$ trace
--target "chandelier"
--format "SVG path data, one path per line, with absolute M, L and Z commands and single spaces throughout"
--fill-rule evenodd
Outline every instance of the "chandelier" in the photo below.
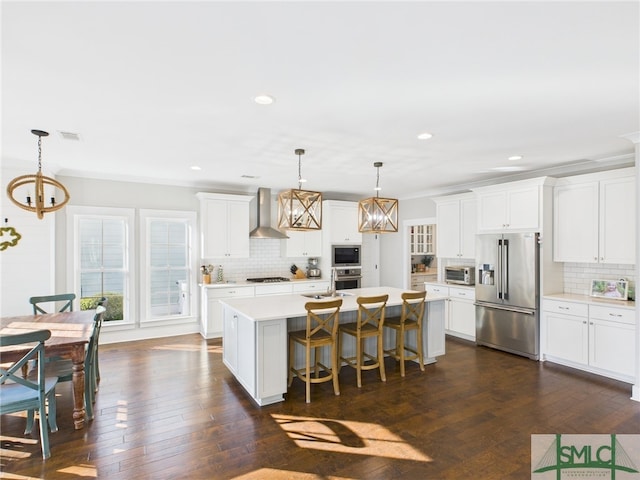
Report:
M 43 218 L 44 214 L 56 211 L 64 207 L 68 202 L 70 198 L 68 191 L 61 183 L 54 179 L 43 175 L 41 171 L 41 143 L 42 137 L 46 137 L 50 133 L 40 130 L 31 130 L 31 133 L 38 136 L 38 172 L 34 175 L 25 175 L 17 177 L 10 181 L 7 187 L 7 194 L 12 202 L 19 207 L 30 212 L 35 212 L 39 219 Z M 49 206 L 45 206 L 45 184 L 52 187 Z M 64 194 L 64 200 L 57 203 L 55 193 L 56 189 L 60 189 Z M 24 196 L 24 202 L 16 198 L 21 192 Z M 30 188 L 34 189 L 32 198 Z
M 359 221 L 358 231 L 362 233 L 392 233 L 398 231 L 398 199 L 384 198 L 378 196 L 381 189 L 379 185 L 379 169 L 384 163 L 375 161 L 374 166 L 377 170 L 376 185 L 376 196 L 361 200 L 359 203 L 358 213 Z
M 278 197 L 278 227 L 282 229 L 303 231 L 314 230 L 320 230 L 322 226 L 322 193 L 313 191 L 302 190 L 302 183 L 307 181 L 301 177 L 301 156 L 305 153 L 305 149 L 296 149 L 294 154 L 298 155 L 298 189 L 292 189 L 281 192 Z

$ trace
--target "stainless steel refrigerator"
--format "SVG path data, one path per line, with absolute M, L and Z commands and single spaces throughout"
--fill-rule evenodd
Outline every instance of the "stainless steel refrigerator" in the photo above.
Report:
M 476 303 L 476 343 L 535 359 L 539 359 L 539 237 L 537 233 L 481 234 L 476 237 L 477 276 L 475 289 Z

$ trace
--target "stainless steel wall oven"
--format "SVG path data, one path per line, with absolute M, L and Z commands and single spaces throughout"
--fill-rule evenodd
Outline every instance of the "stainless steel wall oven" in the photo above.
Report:
M 336 290 L 341 290 L 359 288 L 361 287 L 361 281 L 362 277 L 360 268 L 335 268 L 335 286 Z

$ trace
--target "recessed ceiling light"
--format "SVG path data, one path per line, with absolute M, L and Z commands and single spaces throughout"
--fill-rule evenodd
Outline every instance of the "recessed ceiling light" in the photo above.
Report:
M 432 138 L 433 136 L 431 133 L 427 132 L 422 132 L 424 133 L 420 133 L 417 137 L 419 139 L 424 140 Z
M 200 171 L 201 169 L 201 167 L 196 165 L 194 165 L 190 167 L 192 171 L 193 170 L 196 171 Z
M 272 96 L 264 94 L 262 94 L 255 97 L 254 96 L 254 100 L 257 104 L 264 105 L 268 105 L 272 104 L 276 100 Z
M 521 160 L 523 157 L 520 155 L 514 155 L 509 157 L 508 156 L 508 160 L 513 161 Z

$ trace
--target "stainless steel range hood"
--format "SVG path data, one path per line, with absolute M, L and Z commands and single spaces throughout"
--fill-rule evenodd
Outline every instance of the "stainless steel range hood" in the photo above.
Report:
M 251 238 L 276 239 L 285 239 L 290 237 L 271 227 L 271 194 L 270 189 L 264 188 L 259 188 L 257 196 L 258 207 L 257 214 L 257 227 L 249 233 Z

